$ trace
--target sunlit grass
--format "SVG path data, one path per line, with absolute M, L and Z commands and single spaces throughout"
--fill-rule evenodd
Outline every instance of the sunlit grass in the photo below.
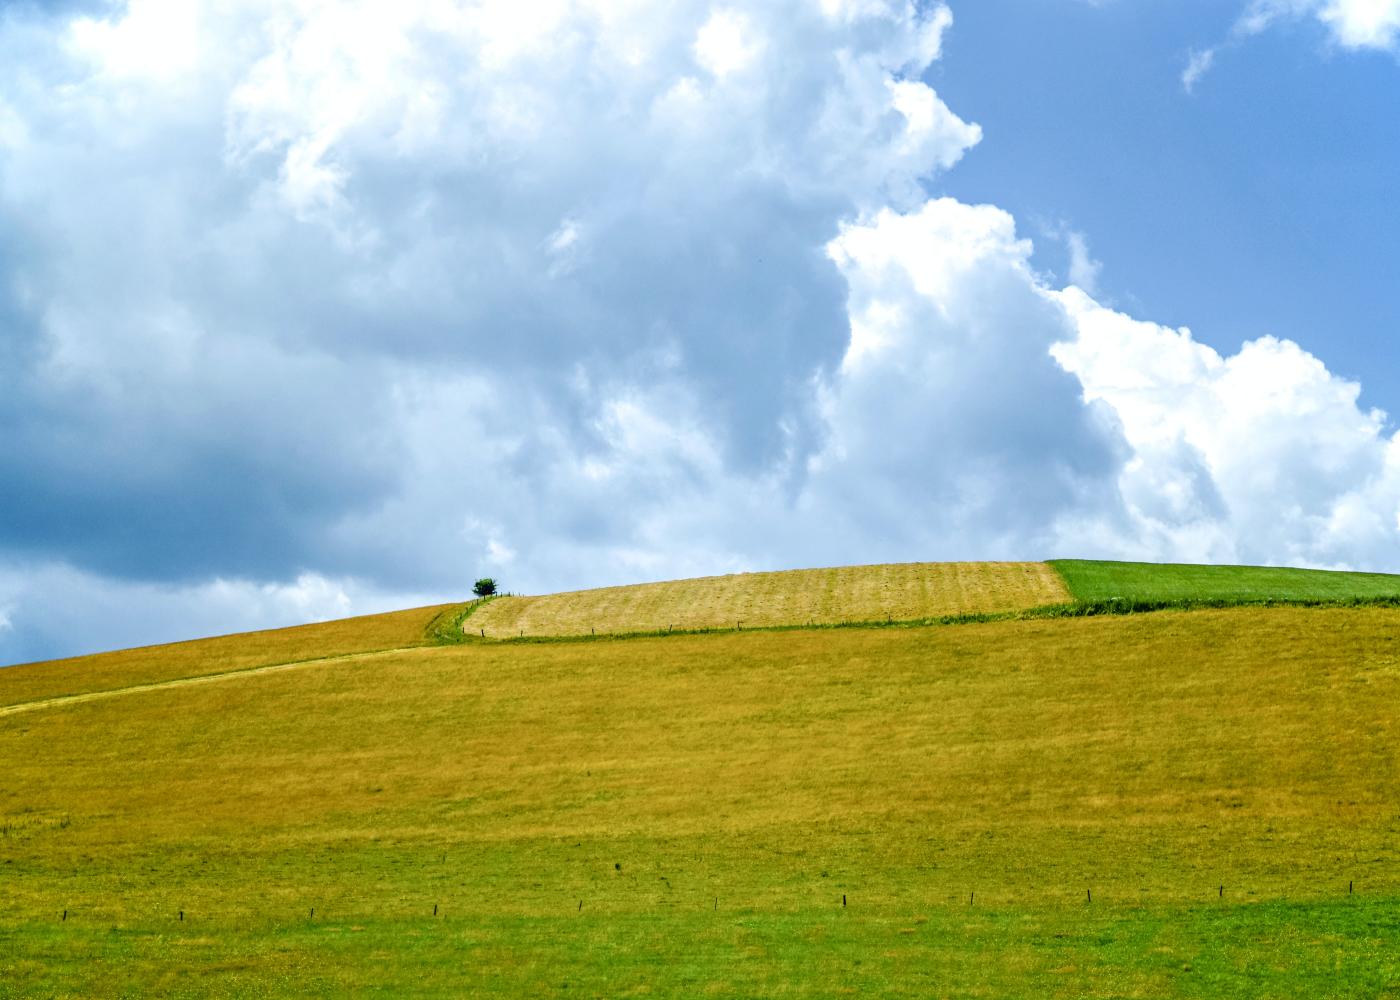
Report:
M 0 718 L 0 819 L 15 835 L 0 837 L 0 995 L 251 994 L 886 996 L 1385 996 L 1399 983 L 1400 785 L 1394 706 L 1400 702 L 1400 611 L 1273 608 L 980 624 L 950 628 L 817 630 L 537 645 L 483 643 L 378 654 L 212 684 L 150 692 Z
M 1118 599 L 1151 602 L 1234 602 L 1291 601 L 1342 602 L 1354 600 L 1400 599 L 1400 575 L 1312 570 L 1292 568 L 1141 563 L 1077 560 L 1053 560 L 1050 564 L 1063 576 L 1070 593 L 1076 601 L 1100 602 Z
M 340 655 L 433 644 L 429 626 L 440 617 L 449 617 L 458 605 L 446 605 L 270 630 L 159 645 L 10 667 L 0 668 L 0 706 L 77 693 L 95 691 Z

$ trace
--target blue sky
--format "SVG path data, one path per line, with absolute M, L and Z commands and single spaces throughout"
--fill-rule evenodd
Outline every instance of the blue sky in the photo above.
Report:
M 1400 367 L 1388 363 L 1400 325 L 1400 227 L 1400 187 L 1394 180 L 1400 156 L 1400 70 L 1392 53 L 1340 51 L 1316 20 L 1288 23 L 1226 50 L 1191 95 L 1180 78 L 1191 53 L 1227 39 L 1241 8 L 1214 1 L 1091 4 L 982 0 L 958 6 L 955 32 L 931 79 L 949 104 L 985 128 L 988 139 L 937 186 L 962 200 L 989 200 L 1013 212 L 1035 238 L 1035 220 L 1065 223 L 1084 233 L 1102 266 L 1102 291 L 1117 304 L 1166 324 L 1189 326 L 1198 339 L 1226 351 L 1267 333 L 1291 339 L 1324 358 L 1332 371 L 1363 382 L 1365 403 L 1400 410 Z M 1065 272 L 1068 262 L 1041 238 L 1037 264 Z
M 1400 380 L 1391 343 L 1400 313 L 1394 266 L 1400 0 L 1245 0 L 1224 2 L 783 0 L 760 4 L 623 0 L 245 0 L 100 0 L 60 3 L 0 2 L 0 663 L 453 600 L 484 574 L 524 593 L 747 570 L 864 562 L 1073 556 L 1400 569 Z
M 1399 129 L 1400 68 L 1392 52 L 1340 50 L 1322 25 L 1312 19 L 1286 23 L 1228 48 L 1189 96 L 1180 79 L 1191 53 L 1225 41 L 1244 7 L 1212 0 L 1107 3 L 983 0 L 957 6 L 955 31 L 931 78 L 948 104 L 986 129 L 986 140 L 935 187 L 966 201 L 990 201 L 1011 211 L 1034 238 L 1036 220 L 1064 223 L 1084 233 L 1102 265 L 1102 291 L 1125 308 L 1163 323 L 1188 326 L 1199 339 L 1225 351 L 1266 333 L 1289 338 L 1323 358 L 1334 372 L 1363 382 L 1364 402 L 1400 414 L 1400 365 L 1392 364 L 1400 324 L 1400 238 Z M 1067 262 L 1053 242 L 1038 238 L 1037 263 L 1067 276 Z

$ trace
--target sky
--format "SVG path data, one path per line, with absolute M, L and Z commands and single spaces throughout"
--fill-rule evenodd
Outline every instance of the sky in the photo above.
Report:
M 0 664 L 462 599 L 479 575 L 525 593 L 729 572 L 885 561 L 1090 557 L 1400 570 L 1400 373 L 1391 344 L 1400 316 L 1396 245 L 1400 0 L 949 0 L 776 0 L 761 4 L 616 0 L 0 0 Z

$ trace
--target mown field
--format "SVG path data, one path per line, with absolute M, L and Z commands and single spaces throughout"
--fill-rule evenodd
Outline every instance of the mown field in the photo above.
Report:
M 0 995 L 831 996 L 1400 996 L 1400 649 L 1400 611 L 1384 608 L 1244 608 L 939 626 L 793 630 L 589 641 L 424 645 L 0 716 L 0 885 Z M 6 687 L 39 667 L 0 671 L 0 702 L 25 702 Z
M 692 630 L 894 620 L 916 620 L 975 613 L 1001 612 L 1066 602 L 1070 596 L 1057 572 L 1044 563 L 911 563 L 739 574 L 536 596 L 499 597 L 473 613 L 466 628 L 485 638 L 551 635 L 582 635 L 640 631 Z

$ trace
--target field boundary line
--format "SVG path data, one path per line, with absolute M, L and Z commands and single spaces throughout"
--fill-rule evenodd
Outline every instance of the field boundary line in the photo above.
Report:
M 1137 599 L 1111 598 L 1106 600 L 1069 602 L 1014 610 L 966 613 L 916 618 L 884 618 L 802 623 L 753 625 L 740 628 L 732 626 L 707 626 L 687 628 L 649 629 L 589 633 L 564 633 L 478 638 L 467 635 L 467 641 L 487 645 L 582 643 L 668 637 L 856 629 L 900 629 L 971 625 L 1016 621 L 1038 621 L 1071 618 L 1126 616 L 1167 611 L 1188 611 L 1263 608 L 1350 609 L 1376 608 L 1400 609 L 1400 596 L 1354 598 L 1244 599 L 1217 598 L 1201 599 Z

